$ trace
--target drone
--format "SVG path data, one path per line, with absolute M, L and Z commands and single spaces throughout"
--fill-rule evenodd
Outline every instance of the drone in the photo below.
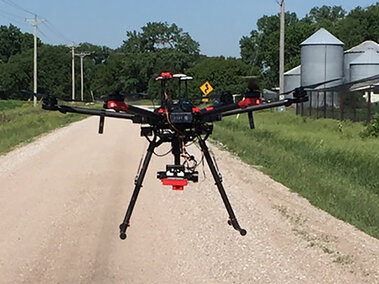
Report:
M 308 101 L 306 89 L 315 87 L 333 80 L 304 87 L 300 87 L 284 94 L 292 93 L 293 97 L 284 99 L 274 102 L 262 102 L 258 85 L 255 79 L 250 79 L 248 86 L 249 90 L 240 102 L 235 102 L 227 95 L 222 96 L 217 104 L 210 105 L 200 108 L 188 101 L 187 83 L 192 77 L 182 74 L 173 74 L 169 72 L 163 72 L 154 79 L 161 82 L 160 106 L 152 110 L 132 105 L 125 102 L 125 96 L 117 93 L 103 97 L 104 104 L 102 109 L 93 109 L 60 104 L 54 95 L 32 94 L 43 98 L 42 109 L 50 111 L 58 111 L 62 113 L 76 113 L 90 115 L 99 117 L 99 124 L 98 133 L 103 134 L 105 117 L 125 119 L 141 125 L 140 136 L 146 138 L 148 142 L 148 146 L 134 182 L 134 189 L 123 220 L 119 227 L 121 240 L 125 240 L 127 236 L 126 231 L 130 226 L 130 220 L 150 162 L 156 148 L 165 143 L 170 144 L 174 163 L 166 165 L 165 170 L 157 172 L 157 178 L 166 186 L 171 186 L 173 190 L 182 190 L 191 182 L 198 183 L 198 172 L 196 168 L 199 163 L 186 150 L 187 145 L 197 142 L 208 165 L 229 217 L 227 223 L 240 233 L 243 237 L 248 232 L 240 226 L 225 191 L 222 181 L 222 177 L 210 153 L 206 142 L 213 130 L 213 123 L 221 120 L 225 117 L 242 113 L 248 113 L 248 119 L 251 130 L 255 128 L 253 112 L 259 110 L 283 106 L 289 106 L 295 103 L 300 103 Z M 186 95 L 184 100 L 170 100 L 167 91 L 167 81 L 179 79 L 179 95 L 181 82 L 184 81 L 186 85 Z

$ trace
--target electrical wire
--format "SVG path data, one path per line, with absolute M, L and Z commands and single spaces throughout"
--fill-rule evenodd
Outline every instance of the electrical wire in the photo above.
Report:
M 47 20 L 42 23 L 46 25 L 44 25 L 54 37 L 65 43 L 71 43 L 72 41 L 66 36 L 57 28 L 49 21 L 48 22 Z M 1 11 L 0 9 L 0 13 L 2 13 L 11 23 L 13 22 L 19 24 L 17 25 L 22 25 L 26 26 L 25 22 L 23 20 L 26 18 L 6 11 Z M 0 0 L 2 2 L 10 7 L 14 8 L 18 10 L 29 14 L 34 16 L 37 14 L 23 7 L 11 0 Z M 48 41 L 52 42 L 52 41 L 51 37 L 47 36 L 45 32 L 41 31 L 39 27 L 39 31 Z
M 19 20 L 24 20 L 24 17 L 17 15 L 16 15 L 12 13 L 10 13 L 6 11 L 0 10 L 0 12 L 11 17 L 15 18 L 19 18 Z
M 172 147 L 169 151 L 163 154 L 157 154 L 155 151 L 153 152 L 155 156 L 159 157 L 163 157 L 169 155 L 167 154 L 171 153 L 172 149 Z
M 17 23 L 18 25 L 27 26 L 28 26 L 25 22 L 18 20 L 14 18 L 16 16 L 14 15 L 13 15 L 4 11 L 0 10 L 0 13 L 4 18 L 8 19 L 10 24 L 12 24 Z M 20 18 L 22 18 L 21 16 Z
M 36 14 L 24 8 L 10 0 L 1 0 L 2 2 L 19 10 L 32 15 L 34 15 Z
M 72 43 L 72 40 L 71 40 L 67 37 L 54 25 L 49 21 L 45 21 L 43 26 L 45 27 L 58 38 L 63 39 L 64 42 L 68 43 Z
M 52 41 L 46 34 L 41 31 L 41 29 L 38 29 L 38 31 L 41 35 L 45 37 L 46 40 L 52 42 Z

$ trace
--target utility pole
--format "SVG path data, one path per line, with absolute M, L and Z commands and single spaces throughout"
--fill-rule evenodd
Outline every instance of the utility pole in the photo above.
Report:
M 86 52 L 80 52 L 79 54 L 75 54 L 75 55 L 80 57 L 81 71 L 81 101 L 84 101 L 84 75 L 83 68 L 84 70 L 83 63 L 83 58 L 86 56 L 90 55 L 92 53 Z
M 38 24 L 42 23 L 46 21 L 45 19 L 38 19 L 37 13 L 36 15 L 35 13 L 35 17 L 31 19 L 25 19 L 25 21 L 33 25 L 34 29 L 34 72 L 33 76 L 34 80 L 34 84 L 33 92 L 36 93 L 37 93 L 37 32 Z M 37 99 L 35 95 L 33 98 L 33 104 L 35 108 L 37 104 Z
M 80 46 L 73 43 L 72 44 L 67 46 L 67 47 L 71 48 L 72 58 L 72 99 L 74 102 L 75 98 L 75 48 L 76 48 Z
M 285 2 L 284 0 L 280 0 L 281 13 L 280 14 L 280 41 L 279 62 L 279 84 L 280 94 L 284 93 L 284 55 L 285 35 Z

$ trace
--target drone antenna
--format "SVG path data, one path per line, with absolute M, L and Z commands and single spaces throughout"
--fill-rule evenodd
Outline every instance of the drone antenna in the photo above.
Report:
M 165 107 L 167 106 L 167 102 L 166 85 L 166 81 L 173 78 L 173 75 L 169 72 L 162 72 L 159 76 L 154 79 L 157 80 L 161 80 L 161 106 Z
M 189 76 L 184 76 L 186 77 L 182 77 L 181 76 L 180 81 L 184 81 L 185 83 L 185 93 L 186 99 L 188 102 L 188 81 L 193 79 L 193 77 Z
M 174 73 L 173 78 L 177 78 L 179 79 L 178 82 L 178 89 L 179 87 L 178 93 L 178 97 L 181 98 L 181 84 L 182 78 L 187 77 L 187 75 L 186 74 L 182 74 L 178 73 L 180 74 L 175 74 Z

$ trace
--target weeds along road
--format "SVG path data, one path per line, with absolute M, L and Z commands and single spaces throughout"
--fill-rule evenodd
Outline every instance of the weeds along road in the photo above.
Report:
M 200 181 L 187 187 L 183 192 L 175 192 L 161 184 L 156 178 L 156 171 L 165 169 L 165 163 L 172 163 L 172 157 L 159 158 L 154 156 L 134 211 L 126 241 L 120 241 L 118 227 L 124 216 L 132 191 L 138 165 L 147 145 L 144 138 L 139 137 L 139 126 L 127 121 L 106 119 L 104 135 L 97 135 L 98 119 L 93 117 L 59 130 L 0 158 L 0 283 L 242 283 L 379 283 L 379 241 L 313 207 L 306 200 L 225 152 L 211 146 L 223 175 L 225 187 L 241 226 L 249 231 L 244 237 L 227 225 L 227 214 L 208 168 L 199 168 Z M 200 159 L 200 151 L 193 145 L 188 151 Z M 169 149 L 161 146 L 156 152 L 163 153 Z

